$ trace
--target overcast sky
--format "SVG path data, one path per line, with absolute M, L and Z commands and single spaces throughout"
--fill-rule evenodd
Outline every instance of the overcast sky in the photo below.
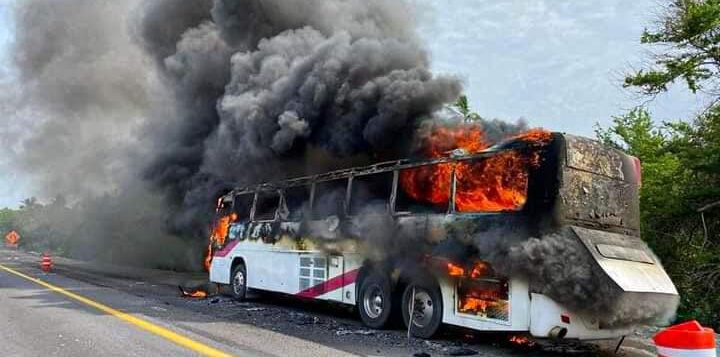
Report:
M 593 126 L 596 122 L 607 124 L 611 116 L 620 114 L 646 100 L 621 88 L 623 74 L 646 58 L 648 48 L 639 45 L 639 38 L 644 28 L 650 26 L 661 9 L 657 0 L 614 0 L 592 1 L 532 0 L 507 1 L 503 0 L 417 0 L 429 4 L 421 30 L 432 54 L 433 64 L 438 71 L 457 74 L 464 78 L 471 103 L 481 115 L 506 119 L 527 118 L 532 125 L 584 135 L 593 135 Z M 668 95 L 662 95 L 649 105 L 657 120 L 671 120 L 690 117 L 700 106 L 695 97 L 679 88 Z
M 594 123 L 607 124 L 612 116 L 620 114 L 644 101 L 621 88 L 622 73 L 639 64 L 648 51 L 639 44 L 639 37 L 644 27 L 651 25 L 659 9 L 660 0 L 605 0 L 601 1 L 523 0 L 414 0 L 420 4 L 420 34 L 426 42 L 436 71 L 456 75 L 464 80 L 471 104 L 482 116 L 510 120 L 525 118 L 532 126 L 540 126 L 553 130 L 592 136 Z M 11 125 L 7 116 L 0 119 L 0 200 L 0 206 L 14 206 L 30 192 L 7 164 L 8 150 L 6 136 Z M 678 89 L 651 102 L 650 107 L 656 120 L 673 120 L 689 117 L 703 105 L 686 91 Z M 0 0 L 0 91 L 12 78 L 8 49 L 13 37 L 11 0 Z M 7 113 L 8 104 L 0 102 L 0 114 Z

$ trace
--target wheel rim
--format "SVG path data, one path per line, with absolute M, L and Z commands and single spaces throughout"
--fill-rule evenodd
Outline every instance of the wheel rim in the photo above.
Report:
M 376 319 L 382 314 L 383 310 L 384 301 L 381 287 L 377 285 L 373 285 L 367 289 L 363 297 L 363 306 L 366 313 L 371 319 Z
M 407 307 L 408 311 L 412 308 L 414 308 L 412 316 L 411 315 L 413 325 L 419 328 L 423 328 L 429 325 L 433 317 L 434 311 L 434 303 L 429 293 L 423 289 L 415 288 L 414 305 L 413 307 L 410 299 Z
M 240 270 L 238 270 L 233 278 L 233 290 L 235 294 L 236 295 L 240 295 L 242 294 L 244 289 L 245 281 L 244 273 Z

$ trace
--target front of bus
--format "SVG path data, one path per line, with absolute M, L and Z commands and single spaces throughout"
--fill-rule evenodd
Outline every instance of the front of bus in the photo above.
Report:
M 596 141 L 564 134 L 554 134 L 553 143 L 545 155 L 557 160 L 553 169 L 557 174 L 553 191 L 554 198 L 546 208 L 553 212 L 551 225 L 556 233 L 573 240 L 566 241 L 583 248 L 588 259 L 593 285 L 581 293 L 574 291 L 555 299 L 541 293 L 544 287 L 531 287 L 530 332 L 535 337 L 558 337 L 584 339 L 603 339 L 625 335 L 637 325 L 667 323 L 674 315 L 679 298 L 677 290 L 657 258 L 640 238 L 639 192 L 641 181 L 641 169 L 639 160 L 618 150 L 607 147 Z M 585 294 L 596 294 L 585 301 L 576 297 Z M 586 288 L 579 284 L 574 290 Z M 556 301 L 566 299 L 570 304 Z

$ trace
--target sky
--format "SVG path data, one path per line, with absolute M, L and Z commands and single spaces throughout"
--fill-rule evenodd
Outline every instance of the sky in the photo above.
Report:
M 10 129 L 11 125 L 9 111 L 11 106 L 4 102 L 8 97 L 6 90 L 7 86 L 12 85 L 11 81 L 13 76 L 10 60 L 10 55 L 9 48 L 12 42 L 13 37 L 12 22 L 12 12 L 10 8 L 10 1 L 6 0 L 0 0 L 0 120 L 0 207 L 17 207 L 20 201 L 28 196 L 29 188 L 26 180 L 23 179 L 19 173 L 12 169 L 9 159 L 11 147 L 9 143 L 14 141 L 8 136 L 11 136 Z
M 440 72 L 459 75 L 465 82 L 471 106 L 484 117 L 512 120 L 525 117 L 531 125 L 589 136 L 594 135 L 594 123 L 608 124 L 612 118 L 648 100 L 622 88 L 623 74 L 647 61 L 649 48 L 638 43 L 644 27 L 651 27 L 661 9 L 659 0 L 558 1 L 554 0 L 453 0 L 450 7 L 447 0 L 416 0 L 425 5 L 421 20 L 421 35 L 427 41 L 435 69 Z M 690 117 L 704 104 L 678 85 L 668 95 L 661 95 L 648 105 L 656 120 L 664 121 Z
M 593 137 L 595 123 L 607 126 L 613 115 L 619 115 L 648 100 L 622 88 L 623 74 L 647 59 L 649 49 L 638 44 L 643 28 L 650 26 L 660 11 L 661 0 L 606 0 L 600 1 L 514 0 L 411 0 L 418 4 L 419 34 L 426 44 L 436 72 L 458 76 L 463 80 L 472 108 L 486 118 L 496 118 L 513 121 L 523 117 L 530 125 Z M 0 207 L 18 205 L 19 201 L 29 195 L 28 184 L 7 164 L 8 151 L 13 149 L 5 137 L 12 126 L 7 117 L 0 119 L 0 173 Z M 647 105 L 657 121 L 666 121 L 692 117 L 704 105 L 701 99 L 676 86 L 670 93 L 659 96 Z M 11 6 L 14 0 L 0 0 L 0 90 L 12 81 L 13 76 L 9 52 L 14 35 Z M 7 114 L 8 106 L 0 92 L 0 115 Z

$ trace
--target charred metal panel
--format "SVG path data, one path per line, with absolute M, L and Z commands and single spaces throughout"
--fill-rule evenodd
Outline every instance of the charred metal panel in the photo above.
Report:
M 660 264 L 659 260 L 655 257 L 645 243 L 636 237 L 603 231 L 595 230 L 573 226 L 572 230 L 587 248 L 594 259 L 608 276 L 621 288 L 626 292 L 649 293 L 657 293 L 677 295 L 677 290 L 669 277 Z M 610 258 L 601 253 L 601 249 L 607 253 L 610 249 L 617 255 L 621 255 L 621 257 Z M 635 261 L 633 260 L 650 260 L 648 261 Z
M 572 224 L 611 230 L 622 233 L 639 236 L 640 221 L 638 193 L 638 185 L 631 180 L 626 180 L 624 173 L 631 162 L 630 157 L 621 152 L 604 146 L 598 142 L 583 138 L 565 135 L 566 149 L 566 164 L 560 171 L 561 183 L 558 200 L 559 204 L 556 211 L 561 217 L 561 224 Z
M 614 226 L 635 230 L 639 229 L 639 215 L 637 201 L 637 187 L 633 184 L 584 171 L 567 168 L 563 172 L 563 186 L 560 192 L 560 197 L 565 217 L 571 220 L 584 221 L 589 224 L 600 227 Z
M 620 180 L 624 180 L 623 167 L 623 158 L 624 154 L 620 152 L 602 145 L 599 142 L 585 138 L 569 135 L 565 135 L 567 150 L 567 166 L 578 170 L 590 172 L 601 175 Z

